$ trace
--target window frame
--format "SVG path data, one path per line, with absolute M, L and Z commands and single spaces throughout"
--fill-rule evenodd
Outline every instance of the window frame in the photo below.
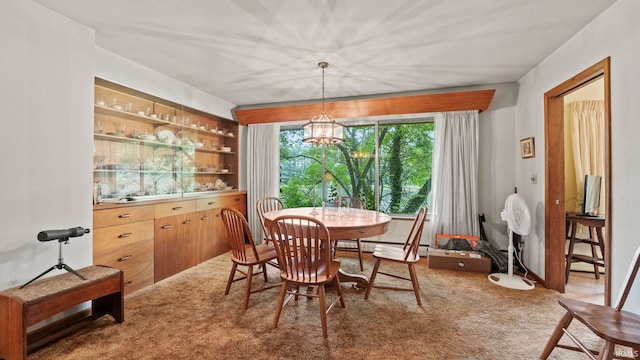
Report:
M 375 210 L 380 211 L 381 192 L 380 179 L 379 136 L 380 126 L 419 123 L 435 123 L 435 114 L 429 113 L 427 114 L 419 114 L 378 116 L 374 117 L 341 119 L 335 121 L 346 127 L 369 126 L 374 126 L 375 142 L 374 156 L 375 160 L 374 172 L 375 180 L 374 184 L 375 188 Z M 285 130 L 301 130 L 305 122 L 296 122 L 294 123 L 282 123 L 280 127 L 280 131 Z M 399 219 L 412 218 L 412 214 L 400 213 L 388 213 L 390 217 Z

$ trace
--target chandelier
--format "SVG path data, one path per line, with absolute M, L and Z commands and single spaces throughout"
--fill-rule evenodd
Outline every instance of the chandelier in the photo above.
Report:
M 335 122 L 335 120 L 332 116 L 325 113 L 325 99 L 324 70 L 330 65 L 326 62 L 319 62 L 318 65 L 322 70 L 322 113 L 314 117 L 307 123 L 303 127 L 303 141 L 315 145 L 331 145 L 339 143 L 343 141 L 343 126 L 340 124 Z

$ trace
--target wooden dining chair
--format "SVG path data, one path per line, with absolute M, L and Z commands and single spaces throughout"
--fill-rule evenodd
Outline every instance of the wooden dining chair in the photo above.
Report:
M 318 298 L 323 337 L 327 339 L 327 315 L 339 301 L 342 307 L 346 307 L 339 279 L 337 275 L 341 263 L 332 259 L 331 252 L 331 241 L 329 233 L 325 225 L 311 216 L 290 216 L 281 216 L 274 219 L 270 226 L 270 232 L 276 251 L 281 274 L 282 283 L 274 320 L 274 329 L 278 326 L 279 318 L 283 308 L 292 298 L 302 296 L 309 298 Z M 325 296 L 325 285 L 334 281 L 338 296 L 327 307 Z M 300 287 L 315 287 L 314 291 L 300 291 Z
M 284 205 L 280 198 L 276 197 L 265 197 L 258 200 L 256 204 L 256 208 L 258 215 L 263 231 L 265 244 L 269 244 L 271 240 L 268 228 L 266 228 L 264 214 L 271 211 L 280 210 L 284 208 Z
M 615 307 L 604 306 L 573 299 L 563 298 L 558 301 L 561 306 L 567 310 L 556 326 L 539 359 L 547 359 L 555 347 L 577 351 L 581 351 L 593 360 L 618 358 L 620 354 L 628 354 L 625 358 L 638 358 L 640 351 L 640 315 L 635 313 L 623 310 L 626 301 L 640 268 L 640 248 L 638 248 L 625 278 Z M 605 341 L 599 351 L 588 349 L 568 328 L 574 318 L 582 323 L 597 336 Z M 565 334 L 573 341 L 576 346 L 557 344 L 561 338 Z M 628 347 L 616 349 L 616 345 Z
M 359 261 L 360 269 L 362 271 L 364 270 L 363 265 L 363 259 L 361 239 L 359 237 L 355 239 L 336 239 L 335 250 L 338 251 L 348 251 L 357 252 Z M 358 197 L 352 196 L 339 196 L 337 199 L 338 206 L 343 207 L 362 209 L 366 208 L 363 200 Z M 340 241 L 346 241 L 355 242 L 356 244 L 355 248 L 352 247 L 340 246 Z
M 414 291 L 418 305 L 422 306 L 419 290 L 419 284 L 414 265 L 418 262 L 420 258 L 418 252 L 427 212 L 427 208 L 421 208 L 418 213 L 414 221 L 408 236 L 402 248 L 383 244 L 376 245 L 373 256 L 376 261 L 370 277 L 369 284 L 365 294 L 365 301 L 369 298 L 372 288 L 377 288 L 400 291 Z M 408 265 L 410 278 L 399 276 L 394 274 L 379 272 L 379 269 L 383 261 L 393 262 Z M 387 286 L 374 284 L 378 273 L 393 277 L 398 279 L 410 281 L 413 284 L 411 288 Z
M 252 279 L 254 275 L 253 269 L 256 264 L 263 274 L 265 282 L 267 281 L 266 263 L 277 257 L 275 250 L 271 247 L 264 244 L 255 244 L 247 222 L 243 214 L 236 209 L 230 208 L 222 208 L 221 215 L 227 231 L 227 236 L 232 252 L 232 260 L 233 264 L 230 273 L 224 295 L 228 295 L 232 283 L 246 278 L 244 304 L 244 309 L 248 309 L 248 303 L 250 294 L 266 290 L 280 285 L 279 283 L 252 290 Z M 239 265 L 248 267 L 246 272 L 238 268 Z M 240 272 L 243 276 L 235 279 L 236 271 Z

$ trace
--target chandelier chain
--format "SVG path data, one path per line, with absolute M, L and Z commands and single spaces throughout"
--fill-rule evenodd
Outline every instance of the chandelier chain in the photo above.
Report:
M 318 66 L 322 68 L 322 114 L 325 114 L 325 70 L 328 66 L 329 64 L 326 62 L 322 62 L 318 63 Z

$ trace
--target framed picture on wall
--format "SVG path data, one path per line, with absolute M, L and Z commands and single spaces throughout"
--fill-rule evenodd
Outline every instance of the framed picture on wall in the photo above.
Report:
M 534 139 L 533 137 L 530 137 L 520 140 L 520 146 L 521 156 L 523 159 L 526 158 L 532 158 L 535 156 Z

